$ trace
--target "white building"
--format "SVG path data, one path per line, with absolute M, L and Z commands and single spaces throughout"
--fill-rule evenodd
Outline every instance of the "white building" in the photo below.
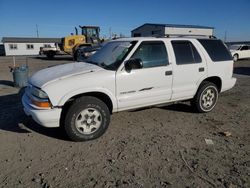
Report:
M 31 38 L 13 37 L 4 37 L 3 36 L 2 41 L 4 45 L 5 51 L 6 56 L 23 55 L 38 55 L 40 50 L 40 47 L 44 47 L 49 46 L 54 47 L 55 45 L 55 43 L 61 43 L 61 39 L 59 38 Z
M 165 24 L 157 24 L 147 23 L 145 24 L 144 24 L 131 31 L 131 36 L 134 37 L 140 37 L 159 36 L 178 35 L 196 35 L 209 36 L 213 36 L 214 30 L 214 28 L 212 27 L 201 26 L 195 25 L 185 25 Z

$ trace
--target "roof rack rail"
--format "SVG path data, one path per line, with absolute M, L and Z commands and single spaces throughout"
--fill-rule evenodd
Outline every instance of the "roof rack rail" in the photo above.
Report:
M 194 35 L 188 34 L 190 35 L 176 34 L 166 34 L 164 35 L 154 35 L 154 37 L 159 38 L 164 38 L 179 37 L 200 37 L 205 38 L 216 39 L 216 37 L 212 35 Z

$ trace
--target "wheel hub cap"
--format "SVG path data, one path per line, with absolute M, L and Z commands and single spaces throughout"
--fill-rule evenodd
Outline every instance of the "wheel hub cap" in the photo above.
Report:
M 216 95 L 213 89 L 208 89 L 203 93 L 202 100 L 202 105 L 206 108 L 210 108 L 214 103 L 214 101 L 216 97 Z
M 92 108 L 89 108 L 85 109 L 78 114 L 76 119 L 75 122 L 76 127 L 79 132 L 83 134 L 91 134 L 98 130 L 100 127 L 102 122 L 102 118 L 101 113 L 96 109 Z

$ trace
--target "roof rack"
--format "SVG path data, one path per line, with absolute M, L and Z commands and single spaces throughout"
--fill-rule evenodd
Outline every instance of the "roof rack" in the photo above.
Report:
M 212 35 L 194 35 L 190 34 L 186 35 L 180 34 L 166 34 L 164 35 L 154 35 L 154 37 L 159 38 L 166 38 L 177 37 L 181 37 L 179 38 L 184 37 L 188 37 L 193 38 L 191 37 L 195 38 L 193 37 L 207 38 L 212 39 L 216 39 L 216 37 Z

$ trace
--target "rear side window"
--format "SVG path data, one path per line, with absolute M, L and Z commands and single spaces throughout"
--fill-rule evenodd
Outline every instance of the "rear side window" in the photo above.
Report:
M 176 63 L 177 65 L 190 64 L 198 63 L 202 62 L 202 60 L 198 52 L 194 46 L 190 41 L 181 41 L 177 40 L 179 41 L 171 41 L 174 51 L 176 59 Z
M 232 60 L 232 57 L 230 53 L 226 47 L 221 40 L 217 40 L 199 39 L 198 41 L 200 42 L 207 52 L 212 60 L 215 61 L 225 61 Z

